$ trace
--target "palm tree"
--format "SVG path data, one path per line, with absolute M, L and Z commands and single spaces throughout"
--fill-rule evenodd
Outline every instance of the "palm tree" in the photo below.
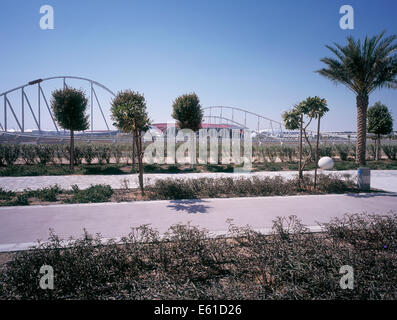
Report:
M 397 44 L 393 42 L 397 39 L 397 35 L 392 35 L 388 37 L 384 37 L 385 31 L 380 34 L 370 38 L 367 36 L 363 43 L 351 37 L 347 37 L 347 45 L 344 46 L 334 43 L 335 47 L 326 46 L 336 57 L 332 58 L 328 57 L 320 60 L 328 66 L 316 72 L 328 78 L 334 82 L 343 84 L 356 94 L 357 118 L 356 162 L 361 165 L 365 165 L 366 139 L 366 125 L 368 102 L 368 97 L 374 90 L 382 88 L 397 88 Z

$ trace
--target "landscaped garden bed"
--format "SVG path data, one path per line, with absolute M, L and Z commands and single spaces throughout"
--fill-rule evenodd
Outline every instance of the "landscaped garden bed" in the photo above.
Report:
M 379 215 L 352 214 L 323 225 L 323 233 L 311 233 L 294 217 L 274 220 L 273 233 L 267 236 L 247 228 L 240 228 L 230 225 L 228 235 L 213 237 L 206 231 L 187 225 L 176 225 L 171 227 L 166 234 L 162 235 L 146 226 L 134 228 L 130 234 L 119 242 L 104 242 L 98 237 L 94 238 L 87 233 L 80 239 L 71 243 L 62 242 L 56 235 L 51 235 L 50 239 L 33 250 L 5 254 L 0 267 L 0 299 L 397 299 L 397 214 Z M 42 290 L 39 286 L 40 276 L 39 271 L 42 265 L 50 265 L 54 271 L 54 290 Z M 342 289 L 340 284 L 342 276 L 341 266 L 351 266 L 354 273 L 353 289 Z
M 87 189 L 81 189 L 76 185 L 72 186 L 72 190 L 63 190 L 56 185 L 36 190 L 25 190 L 21 192 L 13 192 L 0 189 L 0 206 L 8 206 L 63 203 L 81 203 L 134 201 L 139 200 L 165 200 L 182 199 L 215 198 L 250 197 L 263 196 L 313 194 L 344 193 L 355 193 L 359 192 L 355 183 L 349 175 L 337 176 L 319 174 L 316 187 L 314 187 L 314 179 L 312 175 L 305 175 L 303 181 L 299 182 L 298 178 L 286 179 L 280 176 L 270 177 L 233 177 L 178 179 L 173 178 L 161 179 L 147 185 L 145 189 L 145 193 L 143 197 L 138 188 L 130 188 L 126 179 L 120 189 L 113 189 L 108 185 L 93 185 Z

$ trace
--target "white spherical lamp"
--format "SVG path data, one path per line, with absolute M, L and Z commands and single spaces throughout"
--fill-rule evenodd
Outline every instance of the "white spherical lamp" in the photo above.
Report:
M 319 168 L 325 170 L 329 170 L 333 168 L 334 164 L 334 163 L 333 159 L 327 156 L 326 157 L 322 157 L 318 162 L 318 164 Z

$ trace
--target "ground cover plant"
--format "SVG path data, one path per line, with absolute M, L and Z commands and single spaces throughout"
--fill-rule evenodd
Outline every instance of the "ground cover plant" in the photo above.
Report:
M 343 219 L 335 219 L 323 225 L 323 233 L 308 233 L 306 227 L 293 216 L 275 219 L 271 234 L 265 235 L 248 228 L 240 228 L 231 224 L 227 235 L 213 237 L 208 232 L 189 225 L 175 225 L 162 235 L 147 226 L 133 228 L 130 234 L 117 243 L 113 241 L 103 242 L 99 236 L 93 237 L 86 232 L 76 241 L 68 244 L 52 233 L 48 242 L 40 244 L 33 250 L 15 253 L 0 268 L 0 299 L 392 299 L 397 299 L 397 214 L 369 215 L 363 213 L 346 215 Z M 54 290 L 39 289 L 40 268 L 43 264 L 52 266 L 54 270 Z M 341 289 L 340 282 L 342 276 L 339 272 L 343 265 L 352 266 L 354 271 L 354 289 Z
M 81 189 L 75 184 L 72 188 L 72 197 L 65 200 L 66 203 L 88 203 L 107 202 L 113 194 L 113 189 L 108 185 L 92 185 L 86 189 Z
M 93 185 L 86 189 L 79 189 L 77 185 L 72 186 L 72 190 L 64 190 L 56 185 L 35 190 L 27 189 L 22 192 L 13 192 L 0 189 L 0 206 L 18 206 L 34 204 L 69 203 L 88 203 L 105 202 L 109 201 L 114 192 L 114 190 L 108 185 Z

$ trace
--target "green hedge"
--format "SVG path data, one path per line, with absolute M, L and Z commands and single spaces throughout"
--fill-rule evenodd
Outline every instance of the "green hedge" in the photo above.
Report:
M 11 166 L 18 162 L 29 165 L 34 164 L 57 164 L 69 162 L 69 144 L 58 144 L 48 145 L 44 144 L 36 145 L 22 145 L 0 144 L 0 166 Z M 115 164 L 123 163 L 127 164 L 131 163 L 132 151 L 132 145 L 128 144 L 78 144 L 75 146 L 74 159 L 76 165 L 83 163 L 89 164 L 96 163 L 102 164 L 117 163 Z M 253 160 L 257 163 L 272 163 L 279 161 L 286 163 L 292 163 L 297 161 L 299 153 L 297 145 L 268 145 L 253 143 Z M 319 156 L 339 157 L 343 161 L 355 158 L 355 144 L 323 144 L 319 146 Z M 382 146 L 383 153 L 391 160 L 396 160 L 397 154 L 397 145 L 385 145 Z M 374 144 L 367 144 L 367 155 L 369 159 L 374 158 Z M 309 152 L 308 146 L 304 146 L 303 152 L 307 156 Z M 222 159 L 221 150 L 219 150 L 219 159 Z

